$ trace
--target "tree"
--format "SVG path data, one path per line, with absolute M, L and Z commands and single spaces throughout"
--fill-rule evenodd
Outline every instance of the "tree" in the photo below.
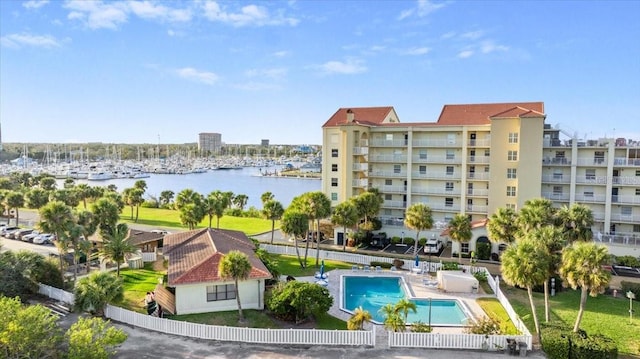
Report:
M 107 359 L 116 353 L 115 347 L 124 342 L 127 338 L 127 334 L 121 330 L 112 326 L 107 322 L 100 318 L 87 318 L 79 317 L 78 321 L 72 325 L 65 334 L 68 344 L 68 359 Z
M 327 312 L 333 304 L 333 298 L 326 287 L 313 283 L 298 281 L 290 281 L 275 287 L 266 302 L 268 309 L 278 317 L 299 323 L 311 317 L 316 317 Z
M 406 329 L 406 325 L 395 306 L 388 302 L 385 306 L 381 307 L 379 311 L 385 318 L 383 322 L 384 328 L 391 331 L 396 332 L 402 332 Z
M 117 205 L 113 200 L 106 197 L 102 197 L 92 204 L 91 209 L 92 214 L 96 220 L 96 224 L 98 229 L 101 234 L 111 232 L 115 227 L 119 219 L 120 210 Z
M 457 214 L 449 223 L 447 228 L 451 239 L 460 243 L 460 248 L 458 253 L 459 259 L 459 263 L 461 263 L 462 249 L 462 243 L 468 243 L 472 237 L 472 233 L 470 221 L 468 217 L 461 214 Z
M 347 322 L 347 330 L 363 330 L 365 322 L 371 322 L 372 317 L 371 313 L 364 309 L 360 306 L 354 310 L 353 314 Z
M 268 192 L 264 192 L 261 196 L 261 201 L 263 204 L 264 205 L 267 201 L 272 200 L 275 198 L 272 192 L 266 191 Z
M 7 195 L 5 199 L 7 208 L 10 210 L 13 209 L 15 210 L 16 226 L 19 224 L 19 208 L 24 207 L 24 196 L 21 192 L 13 191 Z
M 504 208 L 498 208 L 496 212 L 490 216 L 487 226 L 487 230 L 491 241 L 495 243 L 500 243 L 500 242 L 508 244 L 515 242 L 516 238 L 516 234 L 518 231 L 517 220 L 517 213 L 511 208 L 502 207 Z
M 44 177 L 40 179 L 39 184 L 40 188 L 41 188 L 46 191 L 52 191 L 56 190 L 56 181 L 54 177 Z
M 537 228 L 528 233 L 527 237 L 543 246 L 547 251 L 549 268 L 548 266 L 548 272 L 544 282 L 545 322 L 549 322 L 550 318 L 549 305 L 549 280 L 553 275 L 557 273 L 561 260 L 561 251 L 564 245 L 561 229 L 553 226 L 547 225 L 540 228 Z
M 248 279 L 251 272 L 252 267 L 246 254 L 236 250 L 232 250 L 225 255 L 219 263 L 218 271 L 221 278 L 234 280 L 235 288 L 235 294 L 237 302 L 239 314 L 239 322 L 243 322 L 244 320 L 239 293 L 239 281 Z
M 181 222 L 191 230 L 195 228 L 202 220 L 204 218 L 205 212 L 202 195 L 190 189 L 185 189 L 178 193 L 175 203 L 175 207 L 179 210 Z
M 247 195 L 241 194 L 237 194 L 239 195 L 236 195 L 233 201 L 233 202 L 240 210 L 244 210 L 244 208 L 246 205 L 249 198 Z
M 86 184 L 82 183 L 75 186 L 75 190 L 77 198 L 83 202 L 83 205 L 84 209 L 87 209 L 87 199 L 91 197 L 91 187 Z
M 416 303 L 411 301 L 406 298 L 404 298 L 400 300 L 395 304 L 394 309 L 398 314 L 402 313 L 403 314 L 404 322 L 406 323 L 408 316 L 409 311 L 413 311 L 415 313 L 417 312 L 417 308 Z
M 60 201 L 73 208 L 77 207 L 79 203 L 79 199 L 78 199 L 76 191 L 68 188 L 58 189 L 50 192 L 49 201 Z
M 86 270 L 88 274 L 90 270 L 90 260 L 92 256 L 93 244 L 89 239 L 92 235 L 94 235 L 98 229 L 99 222 L 92 212 L 84 210 L 78 212 L 76 215 L 76 224 L 81 227 L 81 235 L 74 245 L 78 251 L 85 254 L 86 258 Z
M 606 247 L 592 242 L 574 242 L 571 246 L 564 249 L 562 255 L 562 264 L 560 268 L 560 274 L 574 290 L 580 286 L 581 290 L 580 305 L 573 331 L 578 332 L 586 303 L 587 295 L 596 296 L 604 291 L 610 280 L 611 274 L 602 267 L 609 263 L 609 255 Z
M 0 343 L 0 357 L 7 358 L 57 358 L 58 347 L 62 341 L 61 332 L 57 325 L 57 317 L 51 314 L 49 309 L 41 305 L 23 306 L 19 298 L 0 297 Z
M 502 275 L 506 283 L 510 285 L 514 285 L 526 288 L 528 295 L 536 331 L 540 341 L 540 328 L 535 306 L 533 300 L 533 287 L 544 282 L 547 278 L 549 265 L 548 261 L 549 257 L 546 248 L 532 239 L 524 238 L 519 240 L 513 245 L 509 246 L 503 253 L 501 259 L 501 269 Z
M 142 192 L 143 195 L 144 193 L 148 187 L 146 181 L 144 180 L 136 180 L 134 184 L 134 188 L 140 189 Z
M 39 212 L 40 221 L 37 226 L 44 232 L 52 233 L 56 236 L 56 240 L 54 242 L 59 252 L 59 256 L 61 276 L 64 276 L 64 256 L 68 252 L 69 244 L 66 238 L 66 232 L 70 229 L 74 222 L 74 217 L 70 207 L 59 201 L 54 201 L 41 208 Z M 64 277 L 62 277 L 62 281 L 64 284 Z
M 37 188 L 32 188 L 25 194 L 25 198 L 26 202 L 28 208 L 35 209 L 39 209 L 48 203 L 49 199 L 49 193 L 43 189 Z
M 334 209 L 333 213 L 331 217 L 331 222 L 336 225 L 343 226 L 343 251 L 347 250 L 346 249 L 347 237 L 347 227 L 351 228 L 357 224 L 359 219 L 358 215 L 358 211 L 353 201 L 346 201 L 337 205 Z
M 577 203 L 573 203 L 570 207 L 564 206 L 558 211 L 556 215 L 558 220 L 558 224 L 562 227 L 563 233 L 565 238 L 568 243 L 572 243 L 576 241 L 590 241 L 592 238 L 592 232 L 591 228 L 594 223 L 593 215 L 591 209 L 585 205 Z
M 315 220 L 316 222 L 316 268 L 320 265 L 319 255 L 320 251 L 319 245 L 321 240 L 320 225 L 320 220 L 327 217 L 331 214 L 331 201 L 323 192 L 319 191 L 307 193 L 308 207 L 310 211 L 307 213 L 312 221 Z
M 209 216 L 209 226 L 211 229 L 211 224 L 212 216 L 216 216 L 217 220 L 217 229 L 219 229 L 219 223 L 220 219 L 224 214 L 225 209 L 229 206 L 229 200 L 227 195 L 221 191 L 217 190 L 212 192 L 207 196 L 206 201 L 206 211 Z
M 117 275 L 119 278 L 120 266 L 129 255 L 136 253 L 137 249 L 132 243 L 128 241 L 129 230 L 127 225 L 124 223 L 119 223 L 112 232 L 103 235 L 103 244 L 99 251 L 100 255 L 107 259 L 116 262 L 117 268 Z
M 307 215 L 292 208 L 286 210 L 283 215 L 281 223 L 281 230 L 288 236 L 293 236 L 293 239 L 297 257 L 302 269 L 305 268 L 307 263 L 305 254 L 304 263 L 302 259 L 301 259 L 298 246 L 298 238 L 305 238 L 308 231 L 308 223 L 309 219 Z
M 120 302 L 124 297 L 124 290 L 122 278 L 115 276 L 109 272 L 94 272 L 87 276 L 79 279 L 76 284 L 74 289 L 75 301 L 74 306 L 78 310 L 100 316 L 103 315 L 104 307 L 108 304 Z
M 553 224 L 555 211 L 553 207 L 552 203 L 549 199 L 541 198 L 526 200 L 524 205 L 520 210 L 516 221 L 520 232 L 520 236 L 525 236 L 527 232 L 528 232 L 535 228 L 539 228 L 543 226 Z
M 365 222 L 361 225 L 363 230 L 367 231 L 371 231 L 372 227 L 370 221 L 371 218 L 377 215 L 381 208 L 383 201 L 382 197 L 378 193 L 370 191 L 368 191 L 357 196 L 352 198 L 358 210 L 359 216 Z
M 281 203 L 275 200 L 267 200 L 269 201 L 263 202 L 263 206 L 262 215 L 265 219 L 271 220 L 272 224 L 271 239 L 270 243 L 273 244 L 274 236 L 275 225 L 275 221 L 280 220 L 284 212 L 284 209 Z
M 169 190 L 165 190 L 160 193 L 160 199 L 161 207 L 164 206 L 169 206 L 173 200 L 173 198 L 175 194 L 173 191 Z
M 419 235 L 420 231 L 431 229 L 433 225 L 433 221 L 431 209 L 426 204 L 422 203 L 414 203 L 406 210 L 404 222 L 405 226 L 411 229 L 416 230 L 416 239 L 414 245 L 414 251 L 413 255 L 416 256 L 418 251 Z

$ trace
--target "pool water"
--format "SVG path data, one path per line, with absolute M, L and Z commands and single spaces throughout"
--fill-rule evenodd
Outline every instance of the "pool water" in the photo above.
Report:
M 343 298 L 343 309 L 352 312 L 360 306 L 372 315 L 372 320 L 378 323 L 384 322 L 384 315 L 378 311 L 388 303 L 394 305 L 401 299 L 408 297 L 405 293 L 401 277 L 378 277 L 344 276 L 342 290 Z M 419 321 L 426 324 L 437 325 L 465 325 L 468 319 L 459 302 L 454 299 L 439 299 L 415 298 L 409 300 L 416 304 L 417 312 L 410 311 L 407 320 L 407 324 Z

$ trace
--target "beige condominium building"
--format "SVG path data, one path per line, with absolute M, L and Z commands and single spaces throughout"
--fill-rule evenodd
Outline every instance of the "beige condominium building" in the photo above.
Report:
M 612 253 L 640 255 L 640 143 L 629 140 L 617 139 L 581 140 L 545 123 L 544 103 L 539 102 L 445 105 L 436 122 L 401 123 L 393 107 L 341 108 L 323 125 L 322 191 L 330 198 L 334 206 L 371 188 L 377 188 L 385 199 L 378 217 L 382 222 L 384 231 L 390 236 L 416 236 L 403 223 L 406 209 L 413 203 L 426 203 L 432 210 L 435 227 L 419 237 L 438 237 L 452 217 L 459 213 L 470 216 L 474 224 L 474 237 L 469 244 L 453 244 L 452 250 L 473 251 L 477 242 L 489 240 L 483 225 L 488 217 L 501 207 L 521 208 L 526 200 L 542 197 L 551 199 L 557 207 L 580 202 L 591 207 L 595 218 L 594 239 L 610 246 Z M 500 247 L 494 244 L 494 252 Z
M 200 154 L 204 155 L 208 155 L 217 154 L 220 152 L 222 146 L 221 133 L 198 133 L 198 150 Z

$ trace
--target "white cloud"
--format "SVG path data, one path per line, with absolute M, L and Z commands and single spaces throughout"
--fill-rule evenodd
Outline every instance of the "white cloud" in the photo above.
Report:
M 191 9 L 173 9 L 147 1 L 129 1 L 127 4 L 132 13 L 141 18 L 146 19 L 154 19 L 163 21 L 178 22 L 183 22 L 190 21 L 192 17 Z
M 51 35 L 33 35 L 25 33 L 21 34 L 11 34 L 1 37 L 0 38 L 0 44 L 3 46 L 17 48 L 28 46 L 34 47 L 49 48 L 60 47 L 62 43 Z
M 370 48 L 370 51 L 378 52 L 383 51 L 387 48 L 386 47 L 381 45 L 375 45 Z
M 284 57 L 289 55 L 290 53 L 289 51 L 283 50 L 284 51 L 279 51 L 272 53 L 272 56 L 277 57 Z
M 415 15 L 419 17 L 424 17 L 446 6 L 446 3 L 435 3 L 429 0 L 417 0 L 417 6 L 414 8 L 403 10 L 398 17 L 398 20 L 402 20 L 409 17 Z
M 430 50 L 430 48 L 426 47 L 414 47 L 416 48 L 412 48 L 405 51 L 404 54 L 409 55 L 422 55 L 427 54 Z
M 245 76 L 250 77 L 264 77 L 274 79 L 280 79 L 286 76 L 288 71 L 284 68 L 272 68 L 270 69 L 250 69 L 245 72 Z
M 285 16 L 282 11 L 277 12 L 273 17 L 265 6 L 247 5 L 242 7 L 239 12 L 228 12 L 224 9 L 215 1 L 207 1 L 203 3 L 204 15 L 210 21 L 226 23 L 236 27 L 249 26 L 285 25 L 294 26 L 298 24 L 299 20 L 294 18 Z
M 92 29 L 98 29 L 102 28 L 115 29 L 121 24 L 127 21 L 127 7 L 126 3 L 104 3 L 101 1 L 88 1 L 70 0 L 63 6 L 71 11 L 68 15 L 68 19 L 81 21 L 88 27 Z
M 457 56 L 460 58 L 467 58 L 471 57 L 474 53 L 474 51 L 472 50 L 464 50 L 457 54 Z
M 236 84 L 232 87 L 239 89 L 249 91 L 266 91 L 279 90 L 282 88 L 278 85 L 268 83 L 254 82 L 248 82 L 246 83 L 242 83 Z
M 475 31 L 472 31 L 461 34 L 460 37 L 466 39 L 475 40 L 483 36 L 485 31 L 479 30 Z
M 489 40 L 485 41 L 483 41 L 480 45 L 480 49 L 482 53 L 487 54 L 492 52 L 499 51 L 505 52 L 509 50 L 509 47 L 502 45 L 495 44 L 493 41 Z
M 348 59 L 344 62 L 340 61 L 329 61 L 323 64 L 318 66 L 325 74 L 331 74 L 335 73 L 340 74 L 355 74 L 362 73 L 367 71 L 367 67 L 363 65 L 362 61 L 357 59 Z
M 22 4 L 23 6 L 24 7 L 28 9 L 37 9 L 45 5 L 50 1 L 48 0 L 31 0 L 27 1 Z
M 187 67 L 185 68 L 177 69 L 176 72 L 180 77 L 189 80 L 202 83 L 209 85 L 213 85 L 217 82 L 219 78 L 217 74 L 210 72 L 200 71 L 193 68 Z

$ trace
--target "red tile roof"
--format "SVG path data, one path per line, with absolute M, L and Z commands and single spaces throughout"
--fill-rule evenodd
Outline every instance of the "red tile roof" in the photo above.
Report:
M 372 107 L 350 108 L 341 108 L 321 127 L 332 127 L 347 124 L 347 111 L 352 111 L 355 123 L 374 125 L 380 125 L 393 109 L 390 105 L 386 107 Z
M 490 117 L 529 117 L 533 115 L 537 117 L 544 116 L 544 102 L 525 102 L 523 103 L 508 103 L 476 104 L 446 105 L 445 104 L 437 122 L 438 125 L 483 125 L 490 124 Z
M 174 286 L 180 284 L 185 284 L 211 282 L 223 280 L 218 273 L 218 264 L 226 254 L 233 250 L 237 250 L 247 255 L 252 267 L 249 279 L 268 279 L 272 277 L 267 268 L 255 254 L 255 245 L 243 232 L 228 230 L 222 230 L 208 228 L 170 234 L 164 236 L 164 244 L 163 253 L 169 257 L 168 278 L 168 286 Z

